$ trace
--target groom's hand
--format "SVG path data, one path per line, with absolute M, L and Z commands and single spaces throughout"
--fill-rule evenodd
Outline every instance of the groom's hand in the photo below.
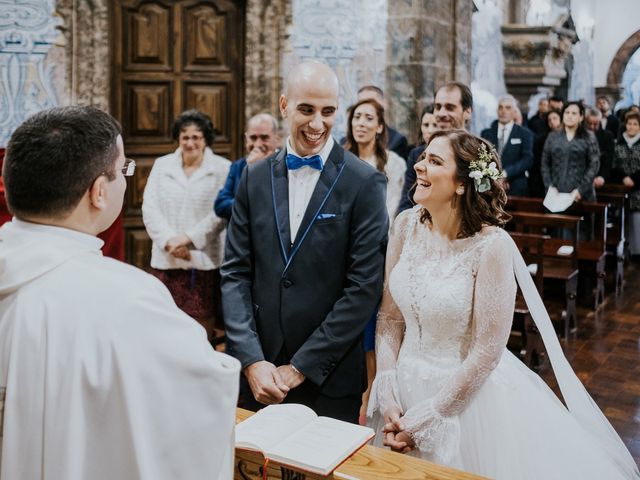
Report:
M 275 365 L 266 361 L 258 361 L 245 368 L 244 372 L 255 399 L 259 402 L 266 405 L 281 403 L 287 395 L 289 388 L 283 380 Z
M 295 388 L 301 384 L 305 380 L 305 376 L 301 373 L 295 369 L 290 365 L 284 365 L 277 368 L 284 383 L 291 389 Z

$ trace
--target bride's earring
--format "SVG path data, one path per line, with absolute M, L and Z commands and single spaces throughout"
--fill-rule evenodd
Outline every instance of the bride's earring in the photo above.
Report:
M 460 186 L 456 189 L 456 194 L 461 195 L 463 195 L 465 191 L 464 187 Z

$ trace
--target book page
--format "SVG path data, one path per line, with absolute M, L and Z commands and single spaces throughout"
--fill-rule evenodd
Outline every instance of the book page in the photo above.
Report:
M 265 452 L 282 440 L 298 431 L 307 424 L 316 420 L 317 416 L 311 409 L 303 405 L 295 404 L 269 405 L 236 426 L 236 447 L 249 448 Z
M 328 474 L 353 453 L 369 439 L 374 436 L 374 431 L 369 428 L 325 417 L 319 417 L 292 435 L 282 439 L 282 441 L 267 451 L 268 458 L 283 463 L 300 467 L 304 469 L 322 474 Z

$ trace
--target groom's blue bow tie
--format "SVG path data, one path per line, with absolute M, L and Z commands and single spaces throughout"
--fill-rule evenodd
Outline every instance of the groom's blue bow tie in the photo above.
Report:
M 307 166 L 321 171 L 323 167 L 322 159 L 321 159 L 320 155 L 316 155 L 306 158 L 301 158 L 293 154 L 287 154 L 286 159 L 286 165 L 289 170 L 296 170 L 303 167 Z

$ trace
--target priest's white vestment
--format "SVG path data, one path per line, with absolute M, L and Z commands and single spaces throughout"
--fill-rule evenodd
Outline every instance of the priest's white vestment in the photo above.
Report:
M 0 228 L 0 393 L 4 397 L 0 480 L 31 480 L 226 479 L 232 477 L 235 413 L 240 365 L 235 359 L 211 349 L 204 328 L 177 308 L 170 294 L 160 281 L 136 268 L 101 255 L 101 239 L 67 229 L 14 220 Z

